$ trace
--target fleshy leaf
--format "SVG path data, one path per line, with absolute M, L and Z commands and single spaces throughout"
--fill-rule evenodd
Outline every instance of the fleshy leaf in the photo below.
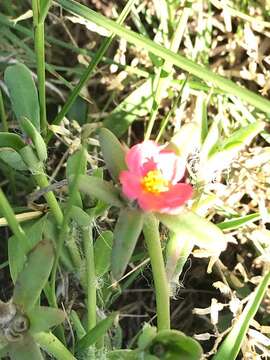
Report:
M 197 246 L 207 250 L 214 255 L 214 254 L 218 254 L 222 251 L 226 249 L 227 243 L 226 237 L 218 227 L 209 221 L 201 217 L 190 211 L 184 211 L 179 215 L 173 215 L 157 214 L 157 216 L 163 224 L 180 237 L 186 240 L 187 239 L 192 243 Z
M 107 230 L 102 232 L 95 242 L 94 247 L 94 252 L 96 276 L 100 277 L 104 275 L 109 269 L 111 265 L 111 258 L 113 239 L 113 234 L 111 231 Z
M 22 63 L 18 63 L 10 66 L 5 70 L 4 79 L 9 91 L 13 109 L 19 122 L 20 122 L 21 118 L 25 117 L 29 119 L 38 131 L 40 131 L 40 112 L 38 96 L 37 90 L 31 73 L 29 69 Z
M 158 356 L 161 351 L 164 353 L 163 358 L 166 359 L 196 360 L 200 360 L 202 355 L 202 351 L 201 347 L 198 342 L 179 331 L 173 330 L 161 330 L 156 336 L 151 343 L 148 350 L 149 354 L 156 355 L 159 359 L 160 357 Z
M 115 312 L 114 312 L 106 318 L 102 320 L 92 329 L 81 339 L 79 341 L 77 344 L 76 349 L 79 352 L 83 350 L 96 343 L 106 332 L 112 326 L 116 319 L 119 313 Z
M 8 347 L 8 356 L 9 354 L 11 360 L 29 360 L 30 358 L 30 353 L 31 355 L 31 359 L 40 360 L 44 360 L 39 347 L 38 346 L 30 336 L 25 336 L 22 341 L 14 342 L 11 343 Z
M 107 167 L 110 172 L 111 176 L 118 182 L 120 172 L 127 168 L 125 161 L 125 153 L 123 148 L 121 144 L 114 134 L 107 129 L 106 128 L 102 128 L 99 133 L 99 139 L 102 153 Z
M 29 119 L 25 117 L 21 117 L 20 122 L 22 128 L 26 134 L 32 141 L 33 143 L 39 159 L 41 161 L 45 161 L 47 158 L 47 148 L 42 136 L 41 136 L 39 132 L 33 124 Z
M 15 134 L 4 132 L 0 132 L 0 147 L 8 148 L 12 148 L 14 150 L 18 152 L 25 146 L 25 144 L 21 138 L 21 137 Z
M 48 241 L 43 240 L 37 244 L 35 248 L 28 254 L 28 258 L 26 263 L 22 271 L 19 275 L 15 284 L 13 300 L 15 304 L 21 308 L 24 313 L 31 310 L 36 303 L 39 297 L 41 292 L 47 281 L 53 264 L 53 258 L 54 253 L 52 244 Z
M 46 332 L 50 330 L 50 328 L 60 324 L 61 323 L 65 320 L 65 315 L 63 311 L 62 310 L 50 307 L 42 306 L 37 306 L 30 310 L 27 315 L 30 321 L 30 333 L 34 334 L 39 332 L 44 331 Z
M 112 272 L 113 276 L 116 280 L 120 279 L 124 272 L 128 264 L 133 252 L 142 229 L 143 223 L 143 213 L 138 210 L 127 209 L 123 209 L 120 213 L 114 232 L 114 241 L 112 251 Z
M 0 149 L 0 156 L 1 160 L 7 164 L 12 168 L 19 171 L 27 171 L 28 169 L 22 159 L 22 158 L 19 153 L 18 153 L 11 148 L 8 148 L 4 149 Z
M 123 205 L 119 197 L 120 195 L 119 191 L 110 183 L 99 178 L 92 176 L 84 175 L 80 175 L 78 182 L 78 187 L 80 191 L 90 196 L 98 199 L 103 201 L 107 203 L 118 207 L 122 207 Z
M 42 239 L 42 235 L 46 221 L 46 216 L 45 216 L 35 222 L 32 226 L 24 225 L 23 229 L 29 241 L 29 248 L 25 249 L 26 252 L 22 251 L 21 245 L 18 240 L 14 235 L 9 238 L 8 243 L 8 255 L 10 271 L 11 277 L 14 283 L 15 283 L 19 273 L 21 272 L 25 263 L 27 259 L 26 254 Z

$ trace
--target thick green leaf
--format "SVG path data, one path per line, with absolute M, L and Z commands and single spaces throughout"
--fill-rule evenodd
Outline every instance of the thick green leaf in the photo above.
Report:
M 25 144 L 21 138 L 21 137 L 15 134 L 4 132 L 0 132 L 0 147 L 8 148 L 12 148 L 14 150 L 18 152 L 25 146 Z
M 32 226 L 24 225 L 23 229 L 29 242 L 29 247 L 23 251 L 22 250 L 21 245 L 18 240 L 16 236 L 10 236 L 8 243 L 8 254 L 10 273 L 14 284 L 18 276 L 18 275 L 22 270 L 27 258 L 26 254 L 40 241 L 41 241 L 44 228 L 46 224 L 46 215 L 40 219 L 36 221 Z
M 92 197 L 96 198 L 114 206 L 120 207 L 124 206 L 120 199 L 120 194 L 118 190 L 110 183 L 99 178 L 92 176 L 84 175 L 80 175 L 78 182 L 78 187 L 80 191 Z
M 70 218 L 74 220 L 80 227 L 83 227 L 90 226 L 92 219 L 86 212 L 79 207 L 75 206 L 72 206 L 70 214 Z
M 20 150 L 20 154 L 23 160 L 27 166 L 30 171 L 35 175 L 40 173 L 43 169 L 43 165 L 35 153 L 33 149 L 30 145 L 26 145 Z
M 28 170 L 19 153 L 18 153 L 11 148 L 7 149 L 0 149 L 0 159 L 10 166 L 12 168 L 19 171 L 26 171 Z
M 152 107 L 153 99 L 153 86 L 152 81 L 153 80 L 149 79 L 141 85 L 124 99 L 105 119 L 103 122 L 104 126 L 110 130 L 119 137 L 125 133 L 130 125 L 136 120 L 140 117 L 143 117 L 150 113 Z
M 253 293 L 248 302 L 243 312 L 234 323 L 232 329 L 223 342 L 220 347 L 217 353 L 213 358 L 213 360 L 222 360 L 227 359 L 231 360 L 235 360 L 241 348 L 241 346 L 244 340 L 250 324 L 252 320 L 256 314 L 270 283 L 270 272 L 268 272 L 261 281 L 259 285 Z
M 114 134 L 107 129 L 106 128 L 102 128 L 99 133 L 99 139 L 102 153 L 107 167 L 110 172 L 111 176 L 118 182 L 120 172 L 127 168 L 125 161 L 125 153 L 123 148 L 121 144 Z
M 39 159 L 41 161 L 45 161 L 47 158 L 47 148 L 42 136 L 41 136 L 39 132 L 33 124 L 29 119 L 25 117 L 21 117 L 20 122 L 22 128 L 26 134 L 32 141 L 33 143 Z
M 218 253 L 226 249 L 227 243 L 226 237 L 218 227 L 212 223 L 205 219 L 200 217 L 194 213 L 190 211 L 184 211 L 179 215 L 175 215 L 157 214 L 157 216 L 164 225 L 166 226 L 178 236 L 183 239 L 188 240 L 195 245 L 207 250 L 213 254 Z
M 100 277 L 104 275 L 109 269 L 111 265 L 111 258 L 113 239 L 113 234 L 111 231 L 107 230 L 102 232 L 95 242 L 94 247 L 95 268 L 96 272 L 96 276 Z
M 49 354 L 50 354 L 53 359 L 62 360 L 78 360 L 73 355 L 61 341 L 55 336 L 51 333 L 41 332 L 34 334 L 34 338 L 43 350 L 44 350 Z
M 50 330 L 50 328 L 58 325 L 64 321 L 65 319 L 65 315 L 63 311 L 59 309 L 43 306 L 36 306 L 28 312 L 27 316 L 28 316 L 30 323 L 30 328 L 29 330 L 31 334 L 32 334 L 44 331 L 46 332 Z
M 117 222 L 114 231 L 114 241 L 112 251 L 112 272 L 113 276 L 116 280 L 120 279 L 124 272 L 128 264 L 136 245 L 137 241 L 142 229 L 143 223 L 143 213 L 138 210 L 128 209 L 126 208 L 121 211 Z
M 40 112 L 38 96 L 36 87 L 30 71 L 23 63 L 19 63 L 10 66 L 5 70 L 4 79 L 9 91 L 13 109 L 19 122 L 23 116 L 29 119 L 38 131 L 40 131 Z
M 236 131 L 232 134 L 221 144 L 221 150 L 234 150 L 238 151 L 241 148 L 246 145 L 257 135 L 264 129 L 265 125 L 263 122 L 258 122 L 250 124 Z
M 22 310 L 24 312 L 31 310 L 36 303 L 39 297 L 41 292 L 45 285 L 48 279 L 53 263 L 54 253 L 52 244 L 48 241 L 43 240 L 37 244 L 35 248 L 28 254 L 28 259 L 22 271 L 19 275 L 15 284 L 13 300 L 15 304 L 19 306 Z
M 44 359 L 38 346 L 30 336 L 27 336 L 21 341 L 11 343 L 8 347 L 8 356 L 9 354 L 11 360 L 30 360 L 30 355 L 32 360 L 37 360 L 45 360 Z
M 150 345 L 148 350 L 150 354 L 158 356 L 161 352 L 165 355 L 162 355 L 162 359 L 174 360 L 178 359 L 185 360 L 200 360 L 202 355 L 202 349 L 198 342 L 182 333 L 180 331 L 172 330 L 161 330 L 156 336 Z
M 138 353 L 137 351 L 127 350 L 116 350 L 112 351 L 107 354 L 108 360 L 138 360 Z M 147 357 L 143 357 L 143 359 L 148 360 L 152 360 L 154 359 L 148 359 Z M 154 360 L 159 360 L 156 357 L 155 356 Z
M 78 173 L 83 175 L 86 173 L 87 163 L 86 151 L 84 149 L 80 149 L 72 154 L 68 159 L 66 169 L 66 175 L 68 179 L 69 183 L 69 195 L 71 195 L 71 192 L 75 192 L 74 197 L 73 205 L 75 205 L 79 207 L 83 206 L 82 202 L 81 195 L 77 189 L 72 188 L 72 177 L 76 176 Z
M 76 348 L 77 352 L 79 352 L 86 349 L 92 345 L 93 345 L 103 336 L 104 336 L 108 329 L 111 328 L 115 321 L 119 313 L 115 312 L 106 318 L 102 320 L 92 329 L 81 339 L 78 342 Z

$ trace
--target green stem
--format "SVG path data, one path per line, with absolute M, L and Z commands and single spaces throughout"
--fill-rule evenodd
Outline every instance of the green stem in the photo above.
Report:
M 4 132 L 8 132 L 8 125 L 7 118 L 4 105 L 3 100 L 1 88 L 0 89 L 0 117 L 2 124 L 2 129 Z
M 58 360 L 77 360 L 60 341 L 51 333 L 40 332 L 35 334 L 34 337 L 37 342 L 41 347 L 43 349 L 51 355 L 52 355 Z
M 170 329 L 170 310 L 169 291 L 165 268 L 159 234 L 158 223 L 157 219 L 151 214 L 146 214 L 143 231 L 148 251 L 150 257 L 155 287 L 156 295 L 157 319 L 158 331 L 163 330 Z
M 33 19 L 34 29 L 34 33 L 35 49 L 37 65 L 38 89 L 39 96 L 40 114 L 40 119 L 41 131 L 44 136 L 46 135 L 47 129 L 46 101 L 45 75 L 45 57 L 44 24 L 44 20 L 41 21 L 40 16 L 40 0 L 32 0 Z
M 55 219 L 58 226 L 61 226 L 63 219 L 63 214 L 61 209 L 53 192 L 51 191 L 50 191 L 46 193 L 45 192 L 44 196 L 49 206 L 51 211 L 53 214 Z M 34 175 L 35 180 L 37 183 L 41 188 L 45 188 L 49 186 L 49 183 L 45 174 L 46 173 L 40 173 Z
M 23 247 L 25 252 L 27 252 L 30 248 L 30 243 L 23 230 L 17 220 L 15 216 L 14 212 L 1 188 L 0 189 L 0 206 L 1 212 L 5 218 L 9 226 L 14 234 L 20 242 Z
M 38 88 L 39 95 L 40 113 L 40 117 L 41 133 L 45 136 L 47 132 L 47 126 L 46 103 L 46 96 L 45 73 L 45 61 L 44 38 L 44 23 L 38 23 L 35 29 L 35 49 L 37 60 L 37 66 Z
M 97 321 L 96 318 L 96 276 L 95 272 L 94 253 L 92 233 L 92 224 L 83 230 L 83 239 L 84 249 L 86 268 L 86 278 L 87 300 L 87 332 L 96 326 Z

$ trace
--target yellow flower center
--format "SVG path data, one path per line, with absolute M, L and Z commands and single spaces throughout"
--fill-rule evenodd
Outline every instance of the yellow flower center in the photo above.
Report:
M 169 181 L 163 178 L 162 173 L 158 170 L 152 170 L 147 173 L 148 174 L 141 179 L 141 183 L 144 189 L 148 192 L 154 193 L 155 194 L 159 194 L 160 192 L 164 192 L 169 190 Z

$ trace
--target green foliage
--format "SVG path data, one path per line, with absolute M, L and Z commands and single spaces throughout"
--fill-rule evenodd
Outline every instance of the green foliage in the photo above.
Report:
M 28 256 L 28 260 L 25 265 L 22 271 L 18 276 L 15 285 L 13 300 L 16 305 L 24 312 L 27 312 L 32 309 L 37 302 L 42 291 L 48 279 L 53 263 L 53 247 L 51 243 L 47 241 L 43 240 L 37 244 L 35 248 L 30 252 Z
M 20 122 L 23 117 L 25 117 L 31 121 L 31 122 L 38 131 L 40 130 L 40 122 L 39 103 L 38 96 L 35 84 L 33 80 L 32 75 L 29 69 L 23 64 L 19 63 L 8 67 L 5 72 L 5 82 L 9 90 L 13 110 L 16 115 L 18 121 Z
M 239 86 L 227 79 L 213 72 L 205 67 L 203 67 L 188 59 L 180 55 L 173 52 L 143 36 L 132 31 L 126 28 L 82 5 L 72 0 L 57 0 L 58 4 L 68 11 L 83 17 L 88 20 L 93 22 L 98 25 L 104 27 L 108 30 L 113 32 L 135 45 L 141 48 L 145 48 L 157 56 L 169 61 L 176 66 L 198 77 L 205 81 L 211 81 L 216 86 L 230 94 L 233 94 L 268 114 L 269 112 L 269 101 L 257 94 Z
M 124 134 L 134 121 L 141 117 L 145 116 L 150 112 L 152 104 L 153 88 L 153 82 L 150 78 L 133 91 L 105 118 L 103 122 L 104 126 L 114 133 L 116 135 L 120 137 Z
M 29 331 L 32 334 L 45 331 L 45 332 L 49 332 L 50 328 L 57 326 L 65 320 L 65 315 L 63 311 L 58 309 L 44 306 L 35 306 L 35 307 L 31 309 L 28 313 L 29 320 L 31 325 Z
M 25 264 L 27 257 L 28 252 L 39 242 L 42 240 L 42 236 L 43 234 L 44 228 L 47 224 L 47 217 L 45 216 L 38 221 L 34 222 L 32 226 L 22 227 L 28 240 L 28 245 L 23 251 L 19 242 L 16 236 L 14 235 L 9 238 L 8 244 L 8 248 L 9 266 L 11 277 L 14 283 L 15 283 L 19 273 L 21 272 Z
M 268 272 L 262 279 L 256 290 L 254 291 L 245 307 L 244 311 L 234 323 L 230 332 L 225 339 L 221 345 L 217 353 L 213 358 L 213 360 L 221 360 L 226 359 L 235 360 L 240 350 L 243 343 L 250 324 L 256 313 L 267 290 L 270 283 L 270 273 Z
M 118 312 L 114 312 L 106 318 L 102 320 L 92 329 L 83 337 L 79 340 L 76 346 L 77 353 L 78 352 L 80 352 L 93 345 L 106 333 L 108 329 L 112 327 L 115 321 L 118 316 Z
M 81 192 L 90 196 L 98 199 L 108 204 L 118 207 L 122 207 L 124 205 L 120 199 L 120 192 L 109 182 L 93 176 L 84 175 L 80 175 L 78 183 L 78 187 Z
M 33 124 L 29 119 L 23 116 L 20 119 L 20 124 L 22 128 L 26 134 L 32 141 L 38 157 L 41 162 L 46 161 L 47 157 L 47 148 L 45 143 L 42 137 L 39 132 Z
M 111 231 L 107 230 L 102 232 L 95 242 L 94 247 L 95 268 L 97 277 L 103 276 L 103 275 L 107 273 L 111 266 L 111 257 L 113 241 L 113 234 Z
M 141 232 L 143 224 L 143 213 L 140 211 L 126 208 L 121 210 L 114 231 L 114 241 L 112 251 L 112 274 L 115 279 L 120 279 L 124 272 L 129 262 L 137 242 L 139 236 Z
M 0 135 L 0 147 L 3 148 L 10 148 L 18 152 L 25 146 L 25 144 L 22 139 L 18 135 L 4 132 L 1 132 Z
M 227 245 L 227 241 L 224 235 L 220 229 L 215 225 L 209 221 L 201 217 L 190 211 L 183 211 L 180 215 L 174 216 L 175 215 L 157 214 L 157 215 L 161 222 L 173 232 L 178 236 L 184 239 L 188 239 L 191 243 L 209 251 L 209 253 L 218 254 L 225 249 Z
M 114 134 L 107 129 L 106 128 L 102 128 L 99 133 L 99 139 L 102 153 L 107 167 L 110 172 L 111 176 L 118 182 L 120 172 L 126 169 L 125 156 L 124 150 L 121 144 Z

